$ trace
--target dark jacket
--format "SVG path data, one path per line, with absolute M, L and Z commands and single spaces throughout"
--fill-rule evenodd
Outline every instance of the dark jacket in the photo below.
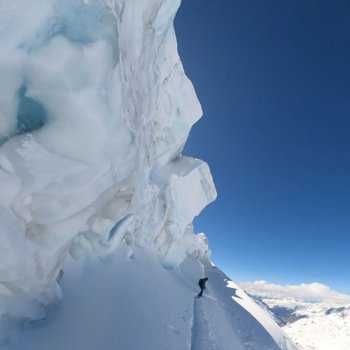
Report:
M 201 289 L 205 289 L 206 285 L 206 283 L 208 280 L 208 278 L 203 278 L 199 280 L 198 284 Z

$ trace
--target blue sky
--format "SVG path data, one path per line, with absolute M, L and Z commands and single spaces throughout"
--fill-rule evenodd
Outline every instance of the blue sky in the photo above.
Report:
M 278 283 L 322 282 L 343 291 L 350 292 L 350 113 L 350 2 L 339 0 L 333 2 L 318 0 L 279 1 L 275 0 L 184 0 L 176 20 L 180 52 L 187 73 L 193 82 L 205 112 L 204 118 L 194 127 L 185 153 L 204 159 L 210 164 L 219 192 L 219 199 L 208 208 L 196 222 L 196 230 L 207 232 L 216 261 L 237 281 L 263 279 Z

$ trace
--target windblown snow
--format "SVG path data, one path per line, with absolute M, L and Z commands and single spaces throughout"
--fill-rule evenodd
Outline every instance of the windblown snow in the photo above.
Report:
M 202 110 L 192 85 L 185 74 L 178 54 L 173 21 L 181 0 L 0 0 L 0 338 L 5 349 L 80 349 L 150 349 L 154 350 L 175 349 L 207 350 L 212 349 L 262 350 L 295 349 L 271 318 L 209 262 L 209 250 L 205 234 L 194 234 L 192 221 L 217 195 L 209 168 L 204 161 L 183 156 L 182 151 L 192 126 L 201 118 Z M 209 276 L 208 295 L 202 299 L 195 299 L 197 280 L 205 274 Z

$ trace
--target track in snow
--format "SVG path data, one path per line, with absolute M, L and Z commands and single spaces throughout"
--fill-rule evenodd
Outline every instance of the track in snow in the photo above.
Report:
M 205 304 L 209 298 L 205 296 L 201 298 L 195 298 L 193 308 L 193 318 L 192 337 L 191 350 L 218 350 L 218 349 L 213 340 L 209 319 L 205 311 Z

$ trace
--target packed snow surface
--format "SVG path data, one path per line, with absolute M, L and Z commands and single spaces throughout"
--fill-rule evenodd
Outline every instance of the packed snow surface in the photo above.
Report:
M 259 282 L 242 284 L 242 287 L 246 289 L 263 307 L 271 313 L 277 322 L 294 342 L 298 345 L 301 350 L 346 350 L 350 349 L 350 296 L 345 294 L 334 291 L 324 285 L 317 283 L 288 286 L 280 286 L 261 281 Z
M 182 151 L 192 126 L 203 114 L 191 83 L 185 75 L 178 53 L 173 21 L 181 0 L 0 0 L 0 342 L 11 349 L 95 349 L 190 349 L 195 350 L 218 349 L 257 350 L 294 349 L 282 332 L 266 313 L 209 264 L 209 250 L 205 235 L 193 233 L 192 221 L 217 195 L 208 165 L 200 160 L 183 156 Z M 193 297 L 197 280 L 207 273 L 211 282 L 208 296 L 198 301 Z
M 128 245 L 122 244 L 113 256 L 97 261 L 86 261 L 81 265 L 68 261 L 62 281 L 64 293 L 64 302 L 51 307 L 45 320 L 25 323 L 22 331 L 15 340 L 3 346 L 3 350 L 73 350 L 77 349 L 92 350 L 100 349 L 149 350 L 266 350 L 295 349 L 267 313 L 261 309 L 241 290 L 218 269 L 207 262 L 202 263 L 195 259 L 189 257 L 175 269 L 164 269 L 152 252 L 148 252 L 141 248 L 135 248 L 131 257 Z M 205 274 L 209 277 L 208 288 L 201 299 L 196 297 L 198 292 L 197 277 Z

